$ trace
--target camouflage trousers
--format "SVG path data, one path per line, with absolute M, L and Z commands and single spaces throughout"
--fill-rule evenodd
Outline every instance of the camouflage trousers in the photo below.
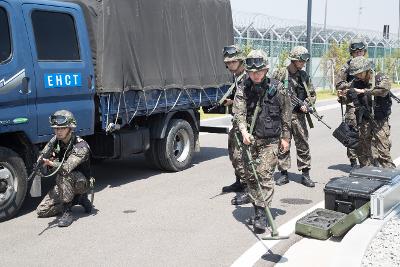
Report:
M 278 161 L 278 171 L 284 171 L 289 169 L 291 165 L 290 150 L 291 143 L 291 139 L 294 139 L 295 144 L 296 148 L 298 170 L 302 170 L 306 168 L 311 169 L 311 157 L 310 150 L 308 142 L 309 135 L 307 126 L 306 121 L 305 113 L 293 113 L 291 123 L 291 138 L 289 141 L 289 150 L 285 152 L 279 150 Z
M 56 185 L 49 192 L 44 198 L 39 205 L 36 210 L 39 217 L 48 217 L 55 216 L 63 212 L 65 205 L 71 203 L 75 195 L 80 194 L 86 193 L 88 189 L 86 178 L 82 173 L 77 171 L 72 171 L 69 175 L 65 176 L 57 175 L 56 180 Z
M 380 166 L 386 168 L 396 168 L 392 160 L 390 153 L 391 146 L 390 135 L 390 126 L 387 118 L 383 120 L 373 120 L 375 121 L 364 120 L 359 126 L 360 137 L 360 141 L 359 146 L 357 150 L 358 158 L 360 162 L 360 166 L 369 166 L 373 164 L 374 158 Z
M 346 105 L 345 120 L 346 123 L 355 127 L 356 129 L 357 125 L 357 122 L 355 113 L 355 109 L 354 107 L 350 105 Z M 350 160 L 356 160 L 357 158 L 357 156 L 356 149 L 347 148 L 347 156 L 349 159 Z
M 245 173 L 243 160 L 242 155 L 242 153 L 240 149 L 237 145 L 235 137 L 235 133 L 238 133 L 240 136 L 240 133 L 237 127 L 233 127 L 230 131 L 228 135 L 228 147 L 229 157 L 231 162 L 234 169 L 236 178 L 240 180 L 240 182 L 244 184 L 245 182 Z
M 275 183 L 273 177 L 274 172 L 278 161 L 278 143 L 270 143 L 265 139 L 258 139 L 256 138 L 253 144 L 249 148 L 253 159 L 255 163 L 255 170 L 257 174 L 259 181 L 257 182 L 250 164 L 245 165 L 246 180 L 248 193 L 254 204 L 261 207 L 270 206 L 272 199 L 274 191 L 274 187 Z M 259 188 L 258 183 L 260 182 L 261 192 Z M 246 162 L 247 164 L 247 156 L 246 158 Z

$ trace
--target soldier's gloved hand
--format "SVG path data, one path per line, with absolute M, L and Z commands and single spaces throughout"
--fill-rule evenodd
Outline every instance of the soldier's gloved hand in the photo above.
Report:
M 288 140 L 284 139 L 281 139 L 280 146 L 281 151 L 284 152 L 288 151 L 289 147 L 289 144 Z
M 303 113 L 307 113 L 308 111 L 307 107 L 304 105 L 300 107 L 300 109 Z
M 246 131 L 242 131 L 242 135 L 243 143 L 246 145 L 250 145 L 252 141 L 252 139 L 254 139 L 251 134 L 250 134 Z

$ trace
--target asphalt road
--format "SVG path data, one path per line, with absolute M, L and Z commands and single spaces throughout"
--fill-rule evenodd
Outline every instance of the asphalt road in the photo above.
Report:
M 234 193 L 220 195 L 221 187 L 234 182 L 234 175 L 228 156 L 226 134 L 202 134 L 201 139 L 201 152 L 196 154 L 192 167 L 179 173 L 161 173 L 148 168 L 143 156 L 136 156 L 125 160 L 113 161 L 106 161 L 94 168 L 96 180 L 95 212 L 87 216 L 80 207 L 73 208 L 78 218 L 69 228 L 58 228 L 56 218 L 38 219 L 34 210 L 40 199 L 28 199 L 18 217 L 0 224 L 1 266 L 74 266 L 78 265 L 103 266 L 229 266 L 258 241 L 258 238 L 244 222 L 252 213 L 252 207 L 248 205 L 235 207 L 229 203 Z M 294 149 L 292 149 L 292 167 L 290 171 L 290 183 L 276 188 L 272 204 L 272 212 L 278 225 L 282 225 L 297 215 L 319 203 L 324 198 L 323 187 L 333 177 L 346 174 L 349 170 L 345 149 L 331 135 L 332 131 L 314 120 L 315 128 L 310 131 L 312 162 L 311 176 L 317 183 L 315 189 L 307 188 L 300 184 L 300 176 L 297 170 Z M 391 119 L 392 131 L 392 159 L 398 158 L 400 154 L 400 105 L 394 103 Z M 340 123 L 340 109 L 335 101 L 325 101 L 318 104 L 328 124 L 334 128 Z M 255 266 L 270 266 L 278 257 L 272 249 L 258 260 Z M 204 122 L 204 124 L 229 124 L 229 118 Z

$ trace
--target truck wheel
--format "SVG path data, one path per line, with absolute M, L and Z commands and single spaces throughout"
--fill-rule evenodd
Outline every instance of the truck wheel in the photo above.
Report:
M 4 221 L 13 217 L 19 210 L 25 198 L 27 190 L 27 174 L 25 165 L 22 159 L 13 151 L 9 149 L 4 147 L 0 147 L 0 221 Z
M 180 119 L 174 119 L 170 121 L 166 134 L 165 138 L 159 140 L 158 149 L 158 157 L 160 161 L 161 166 L 166 170 L 171 171 L 180 171 L 188 168 L 191 162 L 193 156 L 194 146 L 194 135 L 193 130 L 191 126 L 187 121 Z
M 147 151 L 146 149 L 145 155 L 146 161 L 150 166 L 151 167 L 158 170 L 162 169 L 158 156 L 157 152 L 159 140 L 157 139 L 151 139 L 150 142 L 150 147 Z

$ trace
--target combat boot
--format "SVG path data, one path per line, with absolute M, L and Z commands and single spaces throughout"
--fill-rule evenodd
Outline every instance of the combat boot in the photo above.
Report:
M 85 193 L 81 195 L 80 194 L 79 205 L 80 205 L 84 208 L 85 212 L 89 214 L 90 212 L 91 214 L 92 208 L 93 207 L 91 202 L 88 197 L 88 195 L 89 194 Z
M 309 169 L 307 168 L 306 168 L 302 170 L 302 181 L 301 183 L 306 186 L 309 187 L 315 187 L 315 182 L 311 180 L 309 173 Z
M 352 169 L 358 168 L 357 167 L 358 163 L 357 165 L 357 159 L 350 159 L 350 165 Z
M 71 225 L 74 219 L 72 212 L 69 206 L 65 208 L 63 213 L 61 217 L 58 222 L 58 227 L 67 227 Z
M 266 228 L 266 217 L 265 210 L 263 207 L 255 206 L 255 215 L 253 223 L 253 228 L 255 233 L 264 233 Z
M 245 187 L 242 183 L 241 183 L 239 178 L 236 178 L 236 181 L 232 184 L 228 186 L 225 186 L 222 188 L 222 192 L 226 193 L 231 192 L 243 192 Z
M 234 205 L 242 205 L 250 203 L 250 197 L 247 193 L 243 193 L 236 196 L 231 200 L 231 204 Z
M 281 173 L 280 177 L 276 180 L 275 184 L 279 186 L 289 183 L 288 174 L 287 170 L 283 170 L 285 171 L 281 171 Z

